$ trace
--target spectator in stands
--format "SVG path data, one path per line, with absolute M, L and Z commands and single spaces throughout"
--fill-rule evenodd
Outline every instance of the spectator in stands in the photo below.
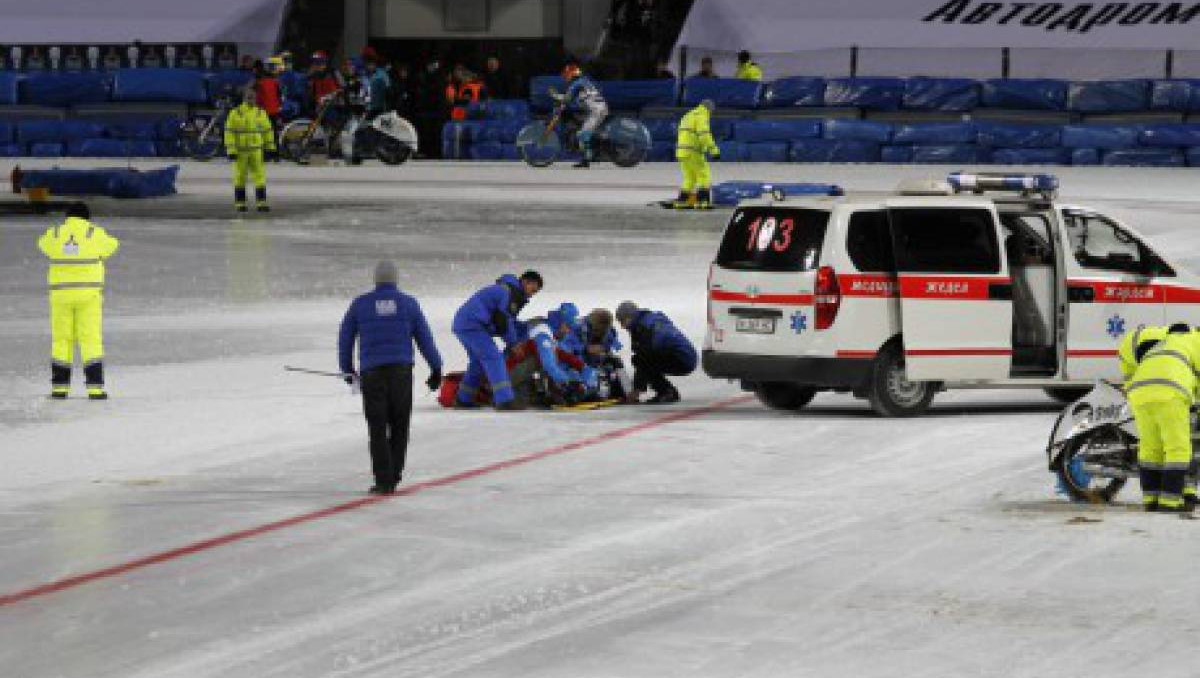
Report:
M 420 138 L 433 140 L 440 139 L 442 126 L 448 118 L 450 106 L 446 98 L 449 76 L 443 69 L 440 59 L 435 57 L 427 63 L 417 79 L 414 106 L 417 126 Z M 421 144 L 425 150 L 420 152 L 431 152 L 431 157 L 437 157 L 440 153 L 440 143 Z
M 106 51 L 104 56 L 103 63 L 104 69 L 107 71 L 114 71 L 120 69 L 122 66 L 122 60 L 120 54 L 115 46 L 110 46 Z
M 399 113 L 402 117 L 409 118 L 413 116 L 414 84 L 408 64 L 404 63 L 395 63 L 391 70 L 392 87 L 390 91 L 391 103 L 391 108 Z
M 247 54 L 241 57 L 238 69 L 243 71 L 252 72 L 254 71 L 256 61 L 251 55 Z
M 492 99 L 507 99 L 514 98 L 513 88 L 507 73 L 501 70 L 501 62 L 497 56 L 493 55 L 486 59 L 483 80 L 487 98 Z
M 325 51 L 317 51 L 312 54 L 308 79 L 308 104 L 312 113 L 316 111 L 327 97 L 335 95 L 341 88 L 342 84 L 337 75 L 330 67 L 328 55 Z
M 380 68 L 376 60 L 374 58 L 366 60 L 366 83 L 368 91 L 367 110 L 368 118 L 373 118 L 386 112 L 390 105 L 390 92 L 392 85 L 391 81 L 384 69 Z
M 451 120 L 466 120 L 469 105 L 480 101 L 483 95 L 484 83 L 478 76 L 464 66 L 460 64 L 455 66 L 452 80 L 447 84 L 446 91 L 447 99 L 451 106 Z
M 279 126 L 282 103 L 280 84 L 274 73 L 275 63 L 269 68 L 261 61 L 255 61 L 254 66 L 255 78 L 254 87 L 258 104 L 266 113 L 271 122 L 273 129 L 277 130 Z
M 654 79 L 675 79 L 676 77 L 674 73 L 670 70 L 668 63 L 664 58 L 657 61 Z
M 735 77 L 739 79 L 755 81 L 762 81 L 763 77 L 762 71 L 758 64 L 752 61 L 750 53 L 745 50 L 738 52 L 738 65 Z
M 712 57 L 705 56 L 701 60 L 701 64 L 700 69 L 694 77 L 703 78 L 714 78 L 718 77 L 715 71 Z

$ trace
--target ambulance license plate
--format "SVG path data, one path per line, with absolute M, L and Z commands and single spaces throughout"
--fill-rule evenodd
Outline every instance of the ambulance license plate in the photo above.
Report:
M 742 333 L 769 334 L 775 333 L 775 328 L 776 322 L 775 318 L 757 317 L 737 317 L 735 327 L 737 332 Z

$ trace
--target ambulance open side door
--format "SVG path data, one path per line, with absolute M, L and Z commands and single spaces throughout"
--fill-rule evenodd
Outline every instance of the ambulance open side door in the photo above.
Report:
M 900 295 L 902 338 L 909 381 L 964 381 L 1009 379 L 1012 361 L 1013 293 L 996 211 L 991 201 L 956 201 L 955 206 L 931 206 L 927 198 L 895 198 L 887 201 Z

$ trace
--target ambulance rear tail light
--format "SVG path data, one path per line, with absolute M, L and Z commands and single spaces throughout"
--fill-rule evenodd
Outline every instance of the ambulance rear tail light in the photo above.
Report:
M 1056 176 L 1045 174 L 1010 174 L 957 172 L 949 175 L 947 181 L 954 191 L 981 193 L 988 191 L 1019 193 L 1023 195 L 1039 195 L 1049 198 L 1053 197 L 1060 185 Z
M 814 294 L 815 319 L 814 324 L 814 330 L 825 330 L 830 328 L 833 324 L 839 311 L 842 298 L 836 274 L 833 268 L 829 266 L 824 266 L 817 270 Z
M 712 303 L 712 282 L 715 264 L 710 264 L 706 286 L 706 308 L 707 322 L 710 328 L 715 325 Z

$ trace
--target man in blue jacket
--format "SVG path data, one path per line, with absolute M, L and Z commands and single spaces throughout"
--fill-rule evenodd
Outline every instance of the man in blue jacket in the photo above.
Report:
M 621 326 L 630 333 L 633 365 L 635 369 L 632 392 L 628 396 L 629 402 L 637 402 L 649 385 L 656 393 L 647 404 L 666 404 L 678 402 L 681 396 L 666 376 L 686 376 L 694 371 L 698 362 L 696 350 L 689 340 L 663 313 L 639 308 L 634 302 L 626 301 L 617 306 L 616 317 Z
M 413 345 L 414 341 L 432 372 L 426 382 L 431 391 L 440 387 L 442 363 L 427 322 L 417 301 L 397 288 L 397 269 L 391 261 L 380 261 L 374 272 L 375 289 L 356 298 L 351 304 L 342 321 L 339 336 L 339 364 L 348 384 L 360 379 L 365 417 L 368 423 L 369 445 L 375 482 L 369 491 L 373 494 L 391 494 L 401 480 L 406 460 L 412 404 Z M 354 371 L 353 350 L 356 339 L 359 347 L 359 373 Z
M 535 271 L 527 271 L 519 277 L 510 274 L 504 275 L 493 284 L 478 291 L 459 308 L 453 320 L 452 330 L 464 347 L 469 359 L 468 367 L 458 390 L 457 403 L 459 407 L 474 407 L 478 391 L 485 377 L 490 386 L 493 403 L 498 411 L 507 411 L 521 409 L 516 402 L 512 383 L 506 368 L 504 356 L 496 347 L 492 337 L 502 338 L 507 350 L 526 338 L 523 325 L 516 318 L 526 304 L 543 286 L 542 277 Z

